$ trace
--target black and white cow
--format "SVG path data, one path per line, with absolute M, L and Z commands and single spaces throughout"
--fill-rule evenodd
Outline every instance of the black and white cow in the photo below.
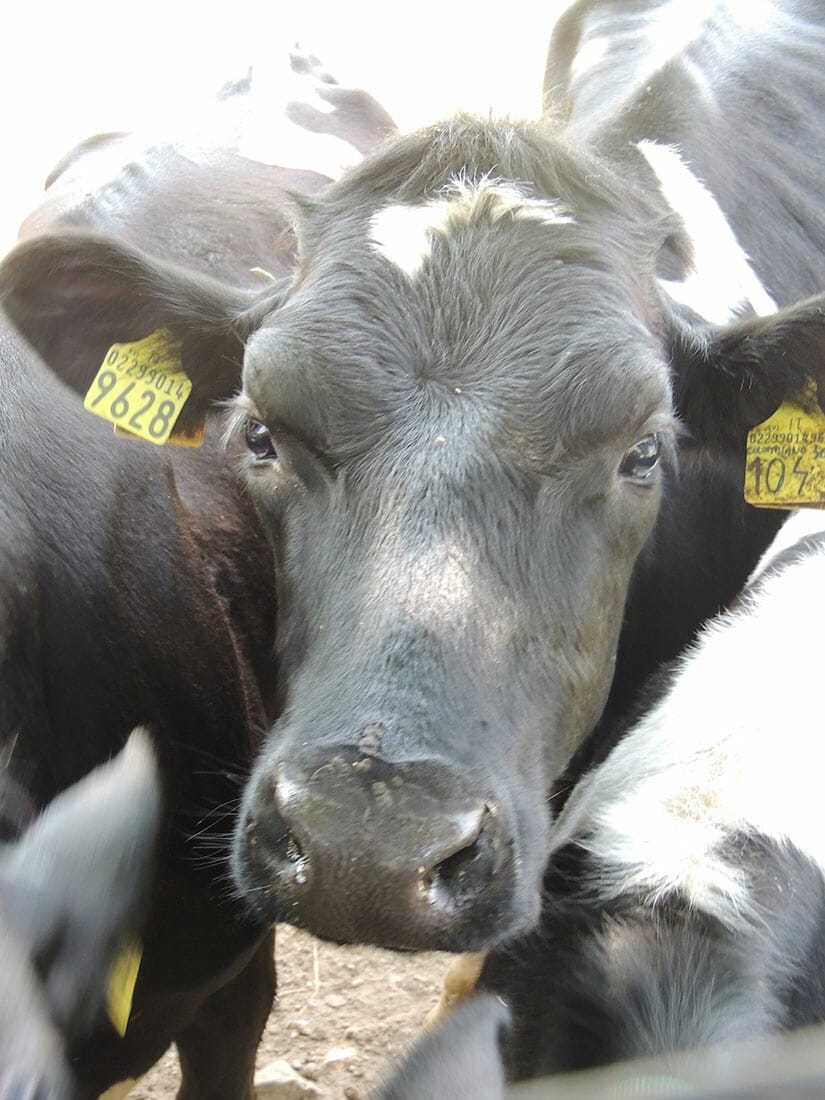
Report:
M 479 985 L 503 995 L 514 1011 L 514 1027 L 505 1047 L 510 1077 L 521 1078 L 730 1041 L 825 1021 L 825 865 L 817 757 L 823 722 L 815 702 L 822 660 L 817 628 L 825 611 L 825 534 L 819 514 L 816 529 L 774 556 L 728 612 L 710 621 L 674 666 L 656 677 L 640 703 L 641 716 L 602 763 L 578 782 L 556 823 L 540 928 L 535 934 L 488 960 Z
M 99 353 L 63 370 L 70 383 L 85 390 L 108 344 L 164 327 L 177 336 L 200 403 L 226 399 L 240 386 L 248 484 L 275 549 L 280 711 L 246 788 L 235 840 L 234 879 L 258 916 L 301 924 L 325 936 L 412 948 L 478 949 L 509 938 L 537 923 L 551 832 L 546 800 L 603 713 L 623 625 L 619 691 L 629 697 L 654 663 L 676 654 L 702 620 L 736 595 L 782 518 L 745 507 L 741 496 L 746 434 L 810 377 L 825 387 L 825 298 L 815 297 L 825 283 L 825 204 L 818 152 L 825 86 L 821 65 L 824 23 L 811 5 L 785 0 L 739 33 L 727 57 L 717 44 L 718 19 L 745 19 L 736 3 L 716 5 L 693 43 L 638 85 L 638 99 L 580 135 L 573 120 L 532 125 L 460 117 L 387 143 L 325 191 L 295 204 L 299 254 L 294 278 L 258 291 L 172 266 L 104 235 L 63 232 L 28 241 L 7 257 L 1 275 L 9 318 L 49 357 L 49 332 L 72 316 Z M 779 92 L 799 85 L 791 132 L 778 140 L 782 156 L 713 197 L 693 156 L 714 156 L 726 180 L 773 140 L 773 116 L 761 117 L 767 73 Z M 708 130 L 693 142 L 685 118 Z
M 681 218 L 690 243 L 687 257 L 679 259 L 669 246 L 657 258 L 673 330 L 677 411 L 687 407 L 687 387 L 696 406 L 695 419 L 707 416 L 718 396 L 706 382 L 714 361 L 701 346 L 736 318 L 754 313 L 767 315 L 822 290 L 825 219 L 816 132 L 825 107 L 825 92 L 819 62 L 825 39 L 820 5 L 799 0 L 754 4 L 708 0 L 578 0 L 559 20 L 550 43 L 545 79 L 547 117 L 564 120 L 564 133 L 612 158 L 630 156 Z M 741 504 L 722 488 L 737 481 L 739 457 L 717 446 L 712 456 L 688 440 L 680 448 L 683 502 L 666 510 L 646 547 L 631 588 L 605 727 L 625 710 L 639 684 L 663 658 L 675 655 L 686 641 L 685 623 L 693 625 L 716 610 L 715 577 L 731 596 L 739 587 L 728 572 L 743 560 L 742 547 L 729 545 Z M 747 360 L 761 354 L 744 334 L 723 353 L 739 357 L 745 391 L 751 386 Z M 800 355 L 815 354 L 819 318 L 815 312 L 796 331 Z M 699 521 L 709 537 L 689 540 L 694 557 L 673 545 L 685 542 L 684 529 Z M 714 414 L 722 431 L 735 420 L 723 407 Z M 785 325 L 777 316 L 775 334 L 784 338 Z M 747 524 L 758 521 L 746 511 Z
M 274 707 L 272 553 L 235 469 L 237 457 L 223 448 L 221 416 L 211 418 L 202 450 L 162 449 L 114 437 L 112 426 L 89 416 L 3 317 L 0 321 L 0 746 L 9 780 L 39 808 L 114 753 L 136 723 L 152 728 L 165 798 L 160 847 L 131 1019 L 122 1039 L 105 1019 L 88 1034 L 73 1033 L 69 1057 L 83 1100 L 146 1071 L 174 1040 L 182 1063 L 182 1098 L 247 1100 L 252 1096 L 255 1051 L 275 993 L 270 923 L 252 918 L 228 881 L 228 843 L 242 781 Z M 251 265 L 279 275 L 293 266 L 294 240 L 283 232 L 284 185 L 319 186 L 327 177 L 257 164 L 238 147 L 229 120 L 255 121 L 251 88 L 242 82 L 213 105 L 214 124 L 187 141 L 149 141 L 133 136 L 101 138 L 73 152 L 54 175 L 43 205 L 26 223 L 26 234 L 58 225 L 97 227 L 173 262 L 262 285 Z M 332 83 L 311 60 L 297 58 L 305 73 L 304 99 L 316 94 L 328 105 L 324 125 L 347 128 L 372 101 Z M 90 346 L 67 301 L 62 321 L 48 331 L 49 353 L 64 362 L 85 361 Z
M 652 679 L 638 703 L 639 716 L 606 759 L 578 782 L 556 822 L 540 927 L 534 934 L 491 954 L 478 987 L 499 997 L 476 996 L 412 1052 L 380 1095 L 383 1100 L 444 1095 L 494 1099 L 505 1096 L 504 1067 L 510 1080 L 582 1070 L 618 1061 L 647 1058 L 621 1070 L 622 1077 L 594 1077 L 570 1092 L 577 1096 L 646 1095 L 793 1096 L 796 1077 L 820 1096 L 825 1075 L 821 1054 L 809 1051 L 801 1064 L 779 1046 L 765 1046 L 766 1035 L 825 1021 L 825 861 L 817 752 L 823 725 L 816 703 L 822 661 L 818 630 L 825 611 L 825 520 L 818 512 L 791 519 L 770 554 L 732 609 L 710 620 L 686 653 Z M 543 1096 L 569 1095 L 566 1086 L 547 1080 Z M 768 1090 L 755 1089 L 760 1061 Z M 742 1042 L 762 1037 L 762 1048 Z
M 0 778 L 0 818 L 4 827 L 0 856 L 0 1092 L 3 1097 L 37 1097 L 43 1100 L 69 1100 L 77 1094 L 66 1056 L 66 1044 L 89 1031 L 103 1011 L 114 960 L 139 939 L 160 817 L 160 789 L 149 737 L 142 731 L 134 731 L 121 753 L 56 797 L 39 817 L 32 814 L 27 796 L 4 771 Z

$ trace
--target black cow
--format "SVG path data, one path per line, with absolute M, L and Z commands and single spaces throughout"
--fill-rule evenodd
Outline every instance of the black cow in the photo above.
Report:
M 248 921 L 228 885 L 222 854 L 244 772 L 270 708 L 273 601 L 264 579 L 272 564 L 252 510 L 242 493 L 230 459 L 220 448 L 220 427 L 210 426 L 204 451 L 168 453 L 113 437 L 110 425 L 90 419 L 6 323 L 0 327 L 0 400 L 4 562 L 14 563 L 1 577 L 0 672 L 3 744 L 12 747 L 9 774 L 40 807 L 118 749 L 131 728 L 142 722 L 154 730 L 166 802 L 159 857 L 132 1016 L 124 1039 L 104 1023 L 73 1045 L 70 1054 L 83 1096 L 95 1096 L 111 1083 L 145 1073 L 174 1038 L 179 1045 L 188 1095 L 208 1096 L 213 1078 L 221 1084 L 215 1095 L 250 1097 L 254 1052 L 274 994 L 271 934 L 264 923 Z M 211 1052 L 229 1010 L 238 1023 L 219 1058 Z M 249 560 L 256 563 L 255 576 L 244 574 Z
M 37 1097 L 43 1100 L 68 1100 L 75 1095 L 74 1081 L 65 1057 L 66 1042 L 86 1033 L 101 1014 L 115 959 L 131 949 L 138 937 L 160 814 L 159 781 L 148 737 L 136 730 L 116 760 L 101 766 L 53 800 L 41 816 L 35 818 L 27 796 L 5 771 L 0 778 L 0 814 L 5 835 L 0 860 L 0 1088 L 2 1097 Z
M 104 1022 L 88 1036 L 75 1037 L 69 1055 L 82 1097 L 93 1097 L 115 1082 L 139 1076 L 176 1040 L 183 1070 L 182 1098 L 250 1098 L 256 1046 L 273 1001 L 274 979 L 271 924 L 251 916 L 229 881 L 226 854 L 244 777 L 274 707 L 273 632 L 275 617 L 271 551 L 236 472 L 237 455 L 223 448 L 221 416 L 209 419 L 203 450 L 162 449 L 113 437 L 111 426 L 89 416 L 3 318 L 0 329 L 0 742 L 10 750 L 9 778 L 40 807 L 116 750 L 136 723 L 149 725 L 156 739 L 165 803 L 158 868 L 148 912 L 143 957 L 126 1037 Z M 219 100 L 214 130 L 199 134 L 197 148 L 177 142 L 143 144 L 138 138 L 104 138 L 83 145 L 54 176 L 43 207 L 25 224 L 27 234 L 55 224 L 96 226 L 168 259 L 260 286 L 293 266 L 294 240 L 283 232 L 284 185 L 288 177 L 298 188 L 326 182 L 326 177 L 256 165 L 227 133 L 228 118 L 255 118 L 246 81 Z M 332 83 L 311 59 L 294 62 L 334 107 L 323 115 L 327 127 L 352 126 L 373 101 Z M 49 353 L 64 362 L 85 361 L 87 344 L 70 311 L 49 335 Z M 266 266 L 266 273 L 249 274 L 249 266 Z
M 581 139 L 572 124 L 523 125 L 460 117 L 386 144 L 323 193 L 297 203 L 298 267 L 292 280 L 255 292 L 166 264 L 102 235 L 59 233 L 23 244 L 6 259 L 1 275 L 9 317 L 48 355 L 49 333 L 72 312 L 98 353 L 64 373 L 85 390 L 108 344 L 166 327 L 178 338 L 201 403 L 228 397 L 241 383 L 248 483 L 275 549 L 281 710 L 246 789 L 235 840 L 234 875 L 242 894 L 264 919 L 285 919 L 331 937 L 397 946 L 477 949 L 509 938 L 537 922 L 551 829 L 545 801 L 606 706 L 628 596 L 621 689 L 638 686 L 649 662 L 673 655 L 706 616 L 734 596 L 782 519 L 744 506 L 740 495 L 746 433 L 810 376 L 824 386 L 825 299 L 812 296 L 825 281 L 825 222 L 817 152 L 825 86 L 819 64 L 823 26 L 814 19 L 787 55 L 787 32 L 811 7 L 789 0 L 739 38 L 731 57 L 701 66 L 685 52 L 639 90 L 649 116 L 658 103 L 660 130 L 644 130 L 641 109 L 621 111 Z M 747 219 L 726 194 L 717 203 L 692 171 L 686 116 L 731 118 L 712 145 L 715 158 L 734 169 L 766 145 L 759 109 L 767 70 L 780 92 L 799 85 L 794 127 L 770 173 L 748 181 Z M 755 251 L 752 212 L 774 202 L 767 246 Z M 668 92 L 678 78 L 703 80 L 701 97 Z M 686 160 L 653 140 L 673 128 Z

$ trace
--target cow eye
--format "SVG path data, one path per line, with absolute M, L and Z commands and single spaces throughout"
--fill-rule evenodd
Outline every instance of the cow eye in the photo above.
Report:
M 264 461 L 277 459 L 277 455 L 270 432 L 265 425 L 255 419 L 247 418 L 245 432 L 245 439 L 247 447 L 256 460 Z
M 638 483 L 644 483 L 651 478 L 658 464 L 660 456 L 660 440 L 657 433 L 652 433 L 636 443 L 625 453 L 619 467 L 619 474 Z

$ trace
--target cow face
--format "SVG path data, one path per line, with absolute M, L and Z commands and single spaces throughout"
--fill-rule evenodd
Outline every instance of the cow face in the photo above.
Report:
M 492 925 L 515 928 L 534 918 L 548 829 L 544 803 L 550 785 L 601 711 L 609 683 L 630 569 L 654 521 L 673 434 L 667 376 L 656 340 L 619 293 L 603 295 L 600 327 L 590 318 L 594 268 L 610 269 L 619 286 L 622 264 L 571 211 L 552 200 L 485 178 L 447 182 L 435 199 L 415 205 L 388 200 L 363 212 L 344 198 L 303 211 L 301 272 L 278 311 L 251 337 L 246 351 L 241 406 L 249 449 L 248 483 L 278 551 L 279 631 L 285 706 L 247 791 L 235 857 L 238 880 L 267 912 L 308 906 L 315 931 L 348 939 L 364 936 L 361 913 L 370 911 L 370 937 L 397 946 L 484 944 Z M 348 853 L 346 901 L 330 907 L 342 853 Z M 267 890 L 275 865 L 278 883 L 274 905 Z
M 534 132 L 464 120 L 394 143 L 299 210 L 300 259 L 294 279 L 258 297 L 155 261 L 105 239 L 66 234 L 24 244 L 4 262 L 5 303 L 12 318 L 49 355 L 49 320 L 84 313 L 103 347 L 164 325 L 180 337 L 185 366 L 205 400 L 226 395 L 243 380 L 239 421 L 248 446 L 248 482 L 275 547 L 282 709 L 246 789 L 232 857 L 236 881 L 259 911 L 331 937 L 406 947 L 477 948 L 513 934 L 535 921 L 549 833 L 548 792 L 601 710 L 610 681 L 631 571 L 664 500 L 674 497 L 671 379 L 695 442 L 738 453 L 745 429 L 768 414 L 816 365 L 823 320 L 817 302 L 721 329 L 676 326 L 656 285 L 656 257 L 677 232 L 670 216 L 603 163 Z

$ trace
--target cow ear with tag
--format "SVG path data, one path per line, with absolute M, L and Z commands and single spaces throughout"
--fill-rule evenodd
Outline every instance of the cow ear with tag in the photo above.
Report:
M 192 382 L 192 391 L 178 421 L 182 429 L 201 421 L 209 404 L 230 398 L 239 388 L 245 338 L 254 326 L 262 297 L 276 304 L 281 292 L 280 283 L 257 290 L 241 289 L 149 255 L 104 235 L 73 230 L 33 237 L 13 248 L 0 266 L 0 299 L 10 320 L 46 362 L 69 386 L 86 396 L 111 347 L 145 340 L 155 332 L 164 331 L 179 349 L 181 369 Z
M 819 295 L 766 316 L 749 317 L 721 327 L 681 327 L 674 336 L 671 349 L 674 374 L 674 389 L 677 409 L 693 438 L 700 444 L 745 453 L 748 432 L 768 419 L 780 406 L 807 391 L 816 392 L 819 405 L 825 411 L 825 295 Z

